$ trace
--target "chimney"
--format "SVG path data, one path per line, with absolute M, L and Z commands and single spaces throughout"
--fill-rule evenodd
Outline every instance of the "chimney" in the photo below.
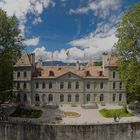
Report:
M 59 64 L 57 64 L 57 70 L 59 70 Z
M 78 60 L 76 63 L 76 70 L 80 70 L 80 62 Z
M 39 59 L 36 67 L 39 68 L 41 68 L 43 66 L 43 62 L 42 59 Z
M 108 53 L 104 52 L 102 55 L 102 62 L 103 74 L 105 74 L 105 66 L 107 63 Z
M 35 53 L 31 53 L 29 56 L 29 58 L 31 65 L 35 66 Z

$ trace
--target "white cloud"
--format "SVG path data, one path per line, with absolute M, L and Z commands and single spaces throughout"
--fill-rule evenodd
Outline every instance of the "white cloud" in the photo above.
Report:
M 88 36 L 69 42 L 70 45 L 74 47 L 78 47 L 82 48 L 86 52 L 88 56 L 93 56 L 98 53 L 100 53 L 104 51 L 108 51 L 111 50 L 114 44 L 115 43 L 116 43 L 118 39 L 115 36 L 115 34 L 116 28 L 113 28 L 107 32 L 103 32 L 103 33 L 98 31 L 98 33 L 97 31 L 98 30 L 100 29 L 98 28 L 97 28 L 96 33 L 90 33 Z
M 120 0 L 97 0 L 93 1 L 89 1 L 89 3 L 86 7 L 82 7 L 75 9 L 70 9 L 69 13 L 72 14 L 79 14 L 77 13 L 85 14 L 89 11 L 93 11 L 95 16 L 102 17 L 100 18 L 105 18 L 110 15 L 110 12 L 118 10 L 120 6 L 121 2 Z
M 48 57 L 48 53 L 46 51 L 45 47 L 40 47 L 42 48 L 36 48 L 33 52 L 35 53 L 36 61 L 40 59 L 41 57 L 42 60 L 46 60 L 50 57 Z
M 36 17 L 33 22 L 34 25 L 41 23 L 42 21 L 41 17 Z
M 52 1 L 54 0 L 2 0 L 4 1 L 0 1 L 0 8 L 6 11 L 8 15 L 8 16 L 12 16 L 14 13 L 19 20 L 19 28 L 21 29 L 23 37 L 26 34 L 24 34 L 25 32 L 25 24 L 27 20 L 26 19 L 27 12 L 28 13 L 34 14 L 37 18 L 42 13 L 44 9 L 51 5 L 53 6 L 56 4 Z
M 30 46 L 37 46 L 38 45 L 40 40 L 39 37 L 33 37 L 35 38 L 28 39 L 24 41 L 25 45 Z
M 37 48 L 32 52 L 34 52 L 36 57 L 36 61 L 40 59 L 40 58 L 45 61 L 56 60 L 66 61 L 64 62 L 69 61 L 69 62 L 72 61 L 80 60 L 82 59 L 84 55 L 84 51 L 75 47 L 73 47 L 69 49 L 61 49 L 59 52 L 58 50 L 53 52 L 47 51 L 45 47 L 40 47 L 42 48 Z M 65 54 L 69 51 L 69 57 Z M 52 56 L 53 54 L 53 58 Z
M 74 62 L 78 60 L 82 60 L 81 61 L 84 59 L 88 60 L 90 58 L 99 58 L 100 55 L 101 57 L 101 53 L 105 51 L 110 51 L 115 43 L 117 42 L 117 38 L 115 36 L 116 30 L 117 29 L 110 24 L 99 23 L 101 24 L 98 24 L 96 31 L 82 38 L 69 42 L 69 43 L 71 46 L 71 48 L 67 49 L 62 49 L 58 51 L 58 50 L 53 52 L 53 60 L 59 60 L 63 61 Z M 45 47 L 40 47 L 42 48 L 36 48 L 34 51 L 36 55 L 36 59 L 37 61 L 40 57 L 43 60 L 52 60 L 52 52 L 48 51 L 47 51 Z M 69 50 L 69 57 L 67 57 L 66 53 L 68 52 Z

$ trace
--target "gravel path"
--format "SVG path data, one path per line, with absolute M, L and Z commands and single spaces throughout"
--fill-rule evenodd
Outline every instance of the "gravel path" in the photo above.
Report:
M 69 111 L 78 112 L 80 115 L 80 117 L 71 118 L 67 117 L 64 117 L 62 121 L 61 120 L 61 124 L 96 124 L 100 123 L 98 124 L 105 123 L 110 123 L 114 122 L 113 118 L 104 118 L 99 112 L 99 110 L 104 108 L 109 109 L 118 109 L 122 107 L 123 106 L 113 105 L 109 105 L 109 104 L 105 106 L 100 106 L 100 104 L 98 109 L 84 109 L 79 106 L 75 107 L 71 107 L 70 105 L 66 105 L 62 107 L 60 107 L 60 110 L 65 111 Z M 140 117 L 134 116 L 132 117 L 124 117 L 119 120 L 119 122 L 131 122 L 140 121 Z

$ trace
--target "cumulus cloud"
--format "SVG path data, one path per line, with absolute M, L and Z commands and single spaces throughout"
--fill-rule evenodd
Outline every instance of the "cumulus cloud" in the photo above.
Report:
M 105 51 L 109 51 L 111 50 L 113 46 L 118 40 L 115 36 L 116 28 L 112 28 L 111 30 L 106 31 L 107 25 L 106 26 L 102 29 L 101 27 L 100 31 L 98 27 L 94 33 L 90 33 L 88 36 L 69 42 L 70 45 L 74 47 L 78 47 L 82 49 L 86 52 L 89 57 L 90 55 L 90 57 Z M 102 31 L 104 32 L 101 32 Z
M 39 47 L 41 48 L 37 48 L 32 52 L 34 52 L 36 57 L 36 61 L 40 59 L 44 60 L 45 61 L 60 60 L 65 62 L 67 61 L 72 62 L 77 60 L 81 60 L 84 56 L 84 51 L 76 47 L 73 47 L 69 49 L 62 49 L 58 51 L 59 50 L 57 50 L 53 52 L 47 51 L 46 47 Z M 69 50 L 69 56 L 66 55 L 66 54 Z
M 36 25 L 42 22 L 42 21 L 41 17 L 36 17 L 33 22 L 34 25 Z
M 118 10 L 121 4 L 121 1 L 119 0 L 97 0 L 93 1 L 89 1 L 88 5 L 86 7 L 82 7 L 75 9 L 70 9 L 69 13 L 72 14 L 87 14 L 88 11 L 93 11 L 93 14 L 96 16 L 103 18 L 105 18 L 110 15 L 110 12 Z
M 106 51 L 110 51 L 115 43 L 116 43 L 118 39 L 115 36 L 116 30 L 117 29 L 110 24 L 108 24 L 101 23 L 97 25 L 97 30 L 96 28 L 95 32 L 91 32 L 89 35 L 85 36 L 85 37 L 70 41 L 68 44 L 72 46 L 68 49 L 64 49 L 58 50 L 53 52 L 47 51 L 46 47 L 36 48 L 34 51 L 36 55 L 36 60 L 40 59 L 40 58 L 45 61 L 55 60 L 59 60 L 67 62 L 75 62 L 78 60 L 82 60 L 80 61 L 86 60 L 86 61 L 90 58 L 97 59 L 101 56 L 102 52 Z M 69 50 L 69 56 L 66 55 L 66 54 Z
M 30 13 L 36 16 L 37 18 L 38 16 L 38 21 L 40 22 L 41 20 L 39 18 L 40 14 L 42 13 L 44 9 L 51 5 L 53 6 L 56 4 L 52 1 L 54 0 L 2 0 L 4 1 L 0 1 L 0 8 L 6 11 L 8 15 L 9 16 L 13 16 L 11 15 L 15 14 L 17 18 L 18 18 L 20 23 L 19 22 L 19 27 L 21 30 L 23 37 L 25 34 L 24 35 L 25 31 L 25 24 L 27 20 L 26 17 L 28 13 Z
M 89 11 L 93 11 L 93 15 L 96 16 L 97 16 L 102 19 L 102 21 L 96 24 L 96 30 L 90 31 L 92 32 L 88 34 L 81 38 L 70 41 L 69 44 L 70 45 L 73 47 L 77 47 L 86 53 L 88 57 L 93 57 L 98 55 L 96 54 L 101 54 L 101 52 L 108 51 L 110 51 L 111 50 L 113 46 L 118 40 L 115 35 L 116 33 L 116 26 L 121 16 L 119 9 L 121 6 L 121 1 L 119 0 L 94 0 L 96 1 L 90 0 L 87 6 L 78 8 L 76 9 L 70 9 L 69 13 L 72 14 L 88 14 Z M 117 12 L 117 16 L 116 14 Z
M 28 39 L 27 38 L 24 42 L 25 45 L 30 46 L 37 46 L 39 44 L 40 38 L 38 37 L 33 37 L 35 38 Z

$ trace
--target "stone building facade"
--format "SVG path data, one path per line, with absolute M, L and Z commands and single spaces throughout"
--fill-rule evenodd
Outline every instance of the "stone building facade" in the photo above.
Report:
M 103 66 L 95 66 L 94 63 L 88 63 L 85 67 L 77 61 L 76 66 L 44 66 L 41 60 L 38 61 L 38 63 L 35 63 L 35 54 L 23 54 L 14 67 L 14 83 L 15 87 L 14 91 L 16 92 L 17 97 L 17 101 L 24 105 L 35 106 L 42 106 L 48 104 L 60 105 L 63 104 L 78 104 L 82 105 L 89 104 L 117 104 L 115 103 L 122 104 L 126 104 L 126 94 L 123 82 L 119 77 L 118 67 L 117 62 L 117 58 L 114 56 L 110 56 L 105 53 L 103 55 Z

